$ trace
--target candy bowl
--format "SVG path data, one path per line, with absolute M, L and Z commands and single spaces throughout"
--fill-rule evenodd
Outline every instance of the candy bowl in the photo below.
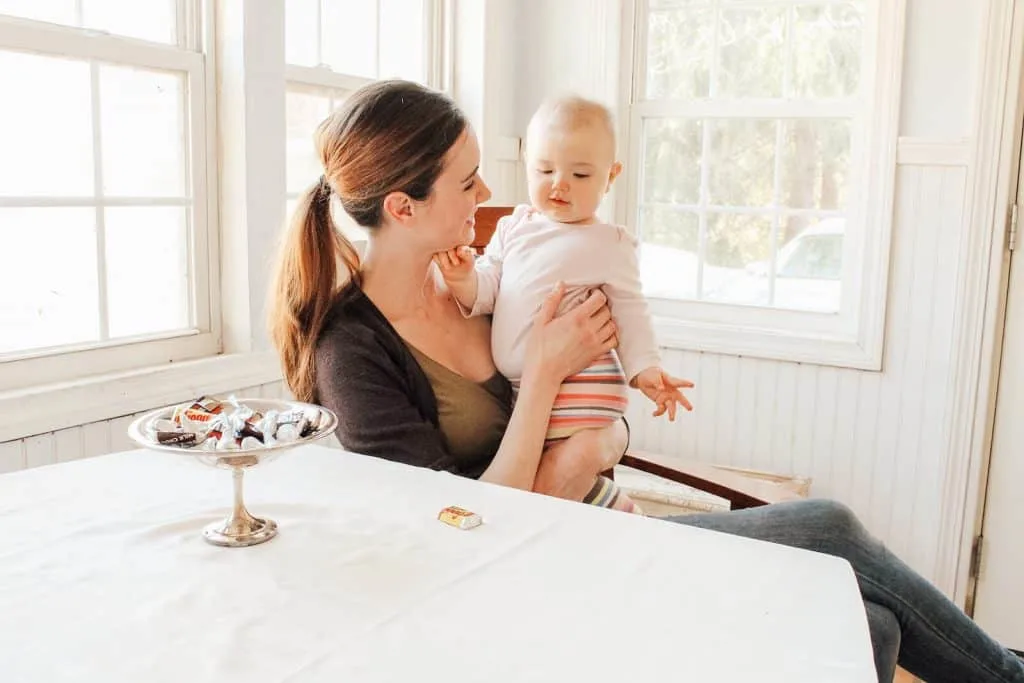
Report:
M 253 517 L 245 507 L 243 497 L 243 477 L 247 469 L 272 460 L 291 449 L 323 439 L 333 433 L 337 426 L 337 417 L 328 409 L 312 404 L 280 399 L 202 397 L 194 401 L 152 411 L 138 418 L 129 426 L 128 435 L 136 443 L 146 449 L 191 457 L 206 465 L 232 471 L 234 494 L 232 513 L 225 519 L 209 525 L 203 531 L 204 539 L 211 544 L 227 547 L 244 547 L 266 542 L 277 535 L 277 524 L 272 519 Z

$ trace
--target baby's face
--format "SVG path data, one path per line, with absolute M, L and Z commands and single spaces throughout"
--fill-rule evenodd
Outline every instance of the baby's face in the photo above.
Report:
M 549 218 L 558 222 L 583 224 L 595 222 L 598 206 L 622 166 L 614 161 L 614 143 L 607 131 L 599 125 L 583 125 L 570 130 L 549 126 L 538 131 L 529 137 L 526 156 L 528 185 L 531 204 Z

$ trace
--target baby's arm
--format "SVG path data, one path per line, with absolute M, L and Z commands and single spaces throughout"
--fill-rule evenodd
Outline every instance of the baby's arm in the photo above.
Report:
M 675 418 L 677 404 L 690 411 L 693 407 L 679 389 L 694 387 L 692 382 L 672 377 L 661 368 L 661 359 L 646 298 L 642 293 L 636 239 L 618 227 L 619 237 L 614 254 L 610 259 L 610 276 L 604 289 L 608 296 L 619 339 L 618 353 L 630 386 L 638 389 L 658 406 L 653 416 L 659 416 L 668 412 L 671 421 Z
M 463 310 L 472 310 L 477 302 L 479 289 L 479 276 L 474 266 L 474 254 L 472 248 L 467 246 L 461 246 L 435 254 L 434 258 L 448 287 Z
M 668 412 L 670 421 L 674 421 L 676 414 L 676 406 L 681 405 L 688 411 L 692 411 L 692 405 L 680 389 L 695 387 L 692 382 L 671 376 L 660 367 L 650 367 L 643 370 L 632 379 L 631 386 L 637 388 L 658 406 L 652 416 L 657 417 Z
M 499 287 L 507 235 L 512 226 L 524 217 L 518 208 L 514 213 L 499 220 L 497 227 L 482 256 L 474 260 L 473 250 L 466 245 L 435 254 L 434 261 L 438 266 L 445 281 L 455 297 L 464 315 L 469 316 L 492 314 Z
M 636 240 L 621 228 L 616 228 L 619 238 L 611 244 L 612 253 L 603 255 L 607 265 L 608 276 L 603 289 L 608 297 L 611 310 L 617 328 L 619 343 L 617 351 L 630 385 L 635 387 L 635 379 L 640 372 L 648 368 L 660 366 L 661 360 L 647 301 L 642 292 Z

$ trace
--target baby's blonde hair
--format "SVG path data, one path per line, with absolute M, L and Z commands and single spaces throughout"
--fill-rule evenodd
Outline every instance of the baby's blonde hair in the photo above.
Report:
M 528 139 L 549 130 L 573 131 L 583 127 L 598 126 L 608 135 L 614 156 L 616 147 L 616 138 L 613 114 L 609 108 L 599 102 L 574 95 L 565 95 L 548 99 L 542 102 L 531 118 L 527 131 Z

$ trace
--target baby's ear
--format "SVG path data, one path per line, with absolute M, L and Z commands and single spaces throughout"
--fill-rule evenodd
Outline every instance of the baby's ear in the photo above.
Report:
M 609 172 L 609 176 L 606 188 L 606 191 L 610 190 L 611 186 L 617 177 L 621 174 L 623 167 L 621 162 L 616 161 L 613 164 Z

